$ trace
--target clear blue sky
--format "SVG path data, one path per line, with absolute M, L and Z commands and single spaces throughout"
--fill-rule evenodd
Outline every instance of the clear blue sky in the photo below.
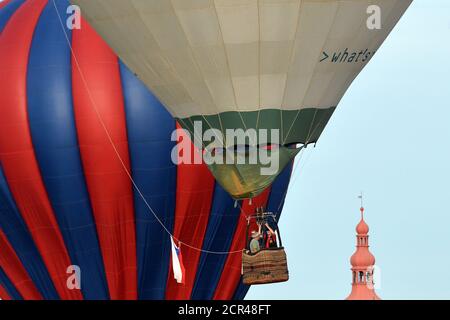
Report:
M 381 288 L 377 291 L 382 299 L 450 299 L 450 50 L 450 0 L 415 0 L 381 48 L 348 90 L 314 150 L 310 149 L 302 157 L 287 198 L 280 225 L 288 256 L 291 279 L 288 283 L 252 287 L 246 299 L 343 299 L 350 293 L 351 281 L 349 258 L 355 250 L 355 227 L 359 219 L 359 203 L 357 196 L 362 189 L 365 196 L 366 220 L 370 227 L 371 250 L 381 270 Z

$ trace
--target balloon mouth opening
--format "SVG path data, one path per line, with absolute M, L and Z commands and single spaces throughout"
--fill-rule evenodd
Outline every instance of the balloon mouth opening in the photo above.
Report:
M 307 147 L 308 143 L 296 142 L 291 142 L 293 143 L 284 144 L 283 146 L 286 148 L 291 149 L 295 149 L 300 150 Z
M 223 147 L 217 146 L 209 149 L 205 147 L 204 155 L 214 156 L 212 157 L 218 156 L 225 155 L 230 153 L 234 155 L 243 156 L 248 156 L 260 151 L 261 150 L 271 152 L 276 152 L 283 148 L 294 150 L 300 150 L 308 145 L 301 143 L 291 143 L 282 145 L 274 143 L 268 143 L 266 144 L 260 144 L 256 145 L 242 144 L 233 145 L 228 147 Z
M 216 179 L 223 188 L 235 199 L 241 199 L 252 198 L 263 192 L 274 180 L 303 147 L 296 144 L 289 145 L 269 144 L 253 145 L 246 144 L 229 146 L 228 147 L 216 146 L 206 151 L 204 155 L 205 162 Z
M 208 154 L 212 156 L 216 156 L 225 155 L 229 153 L 236 155 L 240 155 L 247 156 L 252 154 L 261 150 L 267 151 L 271 151 L 273 152 L 279 150 L 281 146 L 278 144 L 268 144 L 254 145 L 242 144 L 240 145 L 234 145 L 227 147 L 214 147 L 210 149 L 205 149 L 205 154 Z

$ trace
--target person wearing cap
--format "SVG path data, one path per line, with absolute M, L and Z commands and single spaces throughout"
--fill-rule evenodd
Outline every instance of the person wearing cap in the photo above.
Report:
M 258 231 L 253 230 L 251 234 L 252 239 L 250 242 L 250 252 L 253 254 L 258 252 L 259 250 L 260 252 L 260 243 L 259 241 L 261 237 L 261 233 Z

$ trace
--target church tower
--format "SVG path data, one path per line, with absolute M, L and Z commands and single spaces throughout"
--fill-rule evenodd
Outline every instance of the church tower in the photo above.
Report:
M 369 250 L 369 235 L 368 237 L 369 228 L 367 224 L 364 220 L 364 208 L 361 206 L 360 210 L 361 214 L 361 219 L 356 228 L 356 250 L 350 259 L 352 275 L 352 290 L 350 294 L 347 298 L 347 300 L 380 300 L 375 291 L 373 275 L 374 272 L 375 258 Z

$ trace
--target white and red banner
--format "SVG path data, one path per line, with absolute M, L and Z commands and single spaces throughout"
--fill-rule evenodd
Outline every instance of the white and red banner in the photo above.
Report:
M 172 252 L 172 263 L 174 278 L 179 284 L 184 284 L 185 282 L 185 269 L 183 263 L 180 247 L 176 246 L 176 245 L 172 237 L 171 236 Z

